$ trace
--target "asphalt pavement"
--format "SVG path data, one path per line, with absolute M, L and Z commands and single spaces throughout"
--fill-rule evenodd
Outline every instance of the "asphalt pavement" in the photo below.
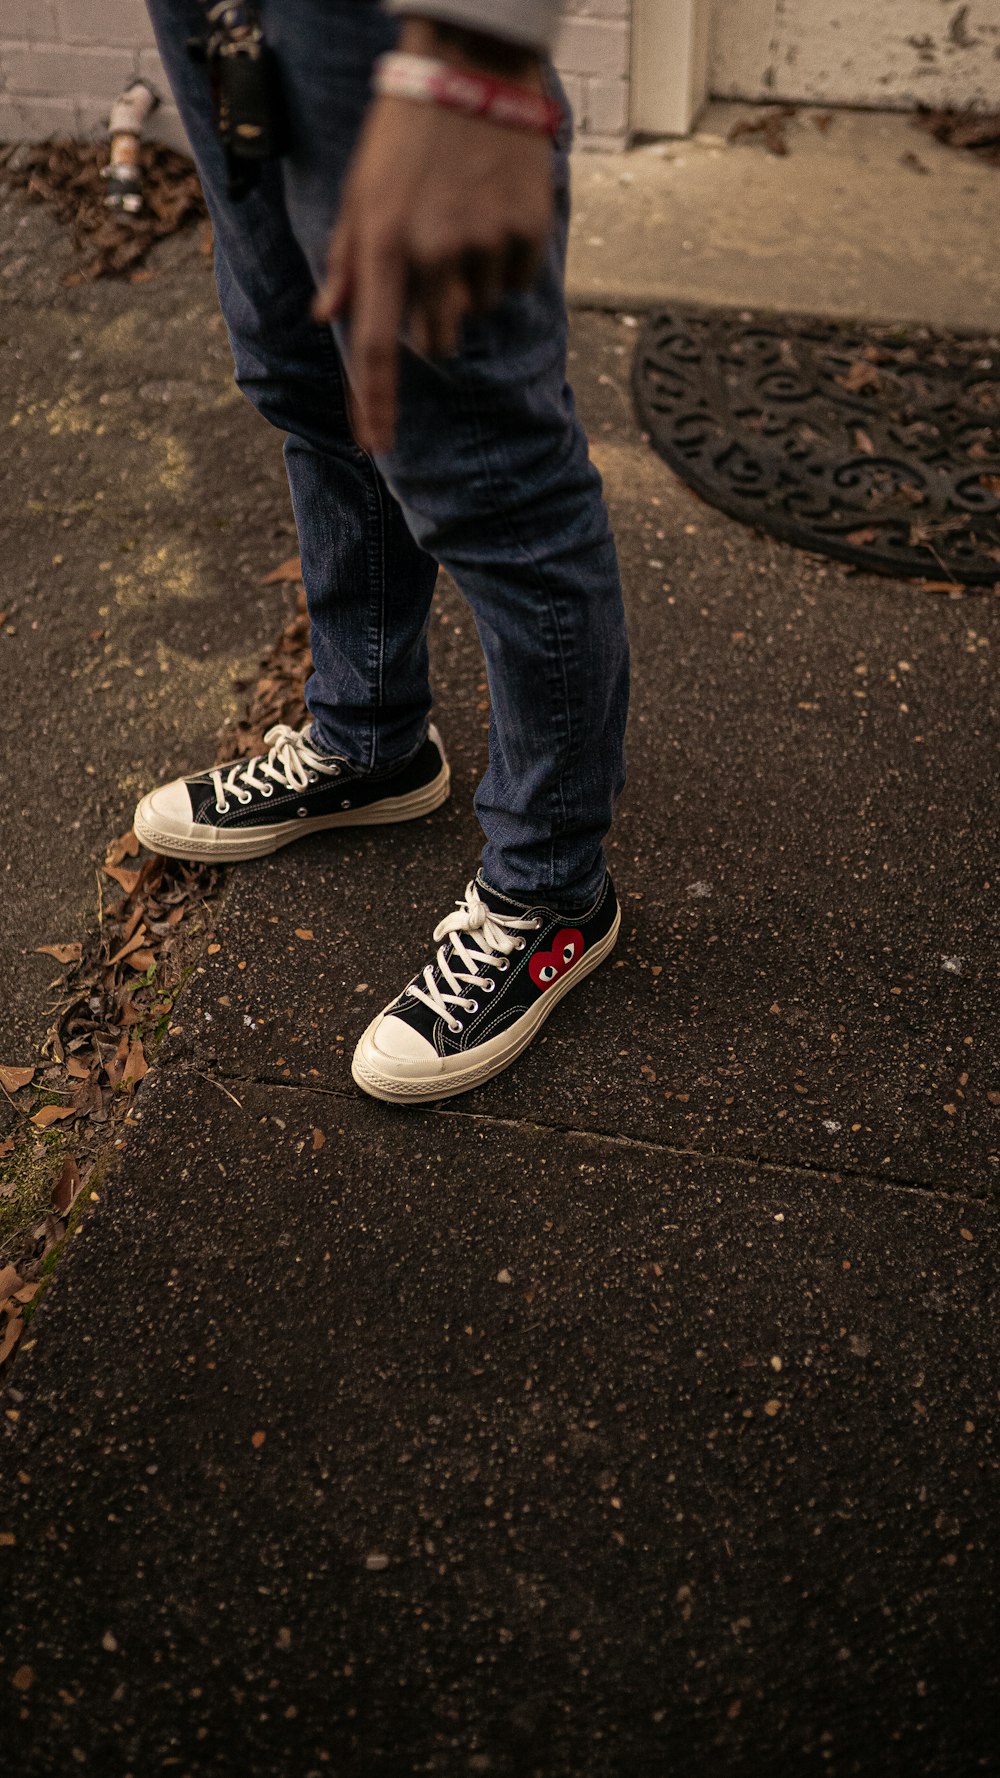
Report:
M 997 599 L 954 600 L 848 571 L 751 533 L 697 501 L 648 450 L 631 421 L 627 369 L 635 331 L 615 315 L 576 315 L 572 370 L 621 543 L 636 669 L 629 780 L 609 854 L 626 911 L 617 955 L 568 1000 L 515 1069 L 461 1100 L 411 1113 L 366 1101 L 350 1084 L 350 1049 L 374 1011 L 413 971 L 477 861 L 471 794 L 486 753 L 483 675 L 471 620 L 453 588 L 441 589 L 432 634 L 437 713 L 455 769 L 452 802 L 423 824 L 318 837 L 230 876 L 213 937 L 181 999 L 119 1165 L 103 1182 L 25 1339 L 8 1394 L 0 1529 L 3 1741 L 24 1778 L 67 1772 L 362 1778 L 481 1773 L 507 1778 L 652 1778 L 679 1770 L 738 1778 L 810 1774 L 954 1778 L 995 1769 L 995 1326 L 991 1316 L 1000 1144 L 997 996 Z M 265 597 L 248 572 L 239 600 L 225 596 L 226 549 L 254 564 L 281 556 L 280 464 L 267 456 L 258 501 L 228 490 L 202 623 L 228 638 L 203 670 L 200 727 L 177 720 L 146 742 L 149 706 L 111 706 L 127 754 L 172 769 L 202 760 L 246 603 L 254 636 Z M 205 268 L 180 251 L 128 297 L 134 384 L 167 316 L 184 315 L 184 380 L 221 370 Z M 49 839 L 48 878 L 90 870 L 100 822 L 120 832 L 132 801 L 102 770 L 92 826 Z M 143 496 L 149 549 L 205 537 L 196 490 L 160 481 Z M 40 666 L 26 653 L 10 683 L 24 719 L 8 731 L 8 776 L 29 727 L 55 778 L 64 723 L 38 728 Z M 169 413 L 179 450 L 201 452 L 209 408 L 189 398 Z M 72 309 L 84 356 L 116 294 L 100 286 Z M 39 831 L 37 801 L 12 822 L 9 862 L 20 871 Z M 270 450 L 263 427 L 224 407 L 232 448 Z M 21 936 L 8 918 L 1 934 L 6 972 Z

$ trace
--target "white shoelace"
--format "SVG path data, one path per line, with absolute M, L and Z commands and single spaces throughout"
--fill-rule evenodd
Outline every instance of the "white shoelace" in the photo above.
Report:
M 275 782 L 284 789 L 303 789 L 317 781 L 317 775 L 339 776 L 340 765 L 315 751 L 308 741 L 308 729 L 298 730 L 280 723 L 265 732 L 264 740 L 269 753 L 233 764 L 224 778 L 221 768 L 212 769 L 211 776 L 216 794 L 216 812 L 225 813 L 229 806 L 228 797 L 233 796 L 242 804 L 250 803 L 254 789 L 267 798 L 273 794 Z
M 480 898 L 473 880 L 469 882 L 463 900 L 457 904 L 457 910 L 444 918 L 434 930 L 434 941 L 451 940 L 438 948 L 436 964 L 429 964 L 406 992 L 444 1018 L 453 1034 L 462 1030 L 462 1024 L 450 1009 L 457 1006 L 471 1013 L 479 1010 L 479 1003 L 463 992 L 460 983 L 487 994 L 495 990 L 496 982 L 480 973 L 480 966 L 486 964 L 502 973 L 509 969 L 509 954 L 525 948 L 525 940 L 515 934 L 537 930 L 541 923 L 537 918 L 520 918 L 496 914 Z M 475 934 L 475 942 L 470 945 L 463 943 L 462 934 Z M 435 978 L 439 973 L 452 991 L 445 991 Z

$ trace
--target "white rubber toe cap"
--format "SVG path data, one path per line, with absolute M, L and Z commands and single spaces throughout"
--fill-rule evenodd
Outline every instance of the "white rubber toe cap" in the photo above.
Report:
M 432 1044 L 406 1021 L 388 1013 L 380 1019 L 368 1036 L 370 1050 L 379 1062 L 430 1063 L 436 1067 L 440 1066 L 440 1059 Z
M 184 780 L 178 779 L 156 789 L 143 798 L 139 808 L 146 821 L 153 821 L 173 827 L 179 824 L 186 828 L 192 823 L 193 813 L 189 791 Z

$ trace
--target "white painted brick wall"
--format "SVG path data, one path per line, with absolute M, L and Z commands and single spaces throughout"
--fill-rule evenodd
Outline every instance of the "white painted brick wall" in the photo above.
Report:
M 186 140 L 156 57 L 152 29 L 142 0 L 0 0 L 0 140 L 33 140 L 59 133 L 87 136 L 103 131 L 112 100 L 140 71 L 154 82 L 164 101 L 156 116 L 156 134 L 172 145 L 183 149 Z
M 603 148 L 625 147 L 628 128 L 630 34 L 632 0 L 567 0 L 566 12 L 557 44 L 556 60 L 574 112 L 579 144 Z
M 184 147 L 184 136 L 153 46 L 153 34 L 142 0 L 0 0 L 0 140 L 40 139 L 55 132 L 86 135 L 102 131 L 112 100 L 133 75 L 141 73 L 154 83 L 164 102 L 151 123 L 156 134 L 176 147 Z M 569 0 L 556 57 L 574 110 L 579 142 L 601 148 L 625 146 L 628 116 L 630 0 Z

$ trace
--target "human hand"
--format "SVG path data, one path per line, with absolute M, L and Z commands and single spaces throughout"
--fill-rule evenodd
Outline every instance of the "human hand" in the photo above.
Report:
M 458 350 L 465 315 L 487 313 L 507 290 L 528 287 L 533 280 L 550 230 L 553 198 L 551 143 L 545 137 L 417 101 L 385 96 L 372 102 L 345 184 L 339 218 L 329 245 L 327 277 L 313 307 L 316 319 L 330 321 L 343 314 L 350 319 L 350 367 L 358 441 L 374 453 L 391 449 L 396 427 L 399 340 L 404 329 L 413 348 L 429 357 L 444 357 Z M 542 93 L 542 74 L 537 59 L 531 57 L 518 79 Z

